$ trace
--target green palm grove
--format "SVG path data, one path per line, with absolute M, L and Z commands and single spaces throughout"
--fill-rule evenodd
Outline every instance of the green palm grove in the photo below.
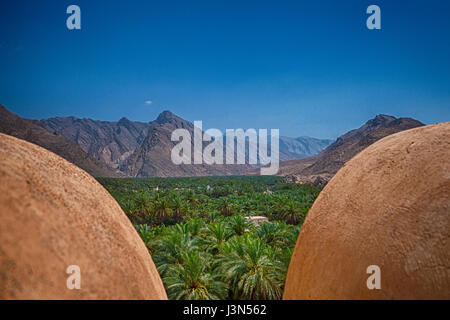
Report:
M 220 177 L 120 179 L 103 178 L 99 180 L 119 203 L 134 225 L 150 252 L 164 283 L 169 299 L 281 299 L 288 267 L 300 228 L 311 205 L 320 192 L 319 188 L 309 185 L 297 185 L 284 183 L 283 178 L 270 176 L 243 176 Z M 253 225 L 246 217 L 250 216 L 265 216 L 271 221 Z

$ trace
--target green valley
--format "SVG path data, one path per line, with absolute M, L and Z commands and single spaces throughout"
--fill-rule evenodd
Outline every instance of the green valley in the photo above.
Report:
M 311 185 L 286 184 L 283 177 L 267 176 L 225 176 L 221 177 L 156 178 L 100 178 L 99 181 L 118 202 L 137 230 L 150 252 L 160 274 L 170 299 L 281 299 L 287 270 L 300 228 L 308 211 L 321 189 Z

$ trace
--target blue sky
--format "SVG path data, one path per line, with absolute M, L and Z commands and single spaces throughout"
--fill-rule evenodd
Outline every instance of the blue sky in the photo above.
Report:
M 333 138 L 360 125 L 380 113 L 416 118 L 428 124 L 450 120 L 450 1 L 366 1 L 362 0 L 322 1 L 187 1 L 81 1 L 44 1 L 2 0 L 0 6 L 0 103 L 21 116 L 34 119 L 71 115 L 103 120 L 117 120 L 124 116 L 132 120 L 151 121 L 162 111 L 167 109 L 190 121 L 203 120 L 203 128 L 279 128 L 282 135 L 293 136 L 307 135 L 322 138 Z M 80 5 L 82 30 L 69 31 L 66 27 L 66 7 L 71 4 Z M 380 5 L 382 30 L 367 30 L 365 9 L 371 4 Z

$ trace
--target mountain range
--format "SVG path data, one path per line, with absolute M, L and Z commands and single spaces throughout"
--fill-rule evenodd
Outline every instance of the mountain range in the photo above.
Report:
M 194 125 L 168 111 L 163 112 L 152 122 L 138 122 L 123 118 L 116 122 L 112 122 L 72 117 L 60 117 L 38 120 L 23 119 L 9 111 L 0 104 L 0 132 L 15 136 L 39 145 L 59 155 L 95 176 L 114 177 L 155 177 L 258 174 L 260 170 L 254 166 L 241 165 L 173 164 L 171 160 L 171 151 L 176 142 L 171 142 L 171 135 L 174 129 L 184 128 L 193 135 Z M 335 141 L 302 136 L 297 138 L 281 136 L 279 141 L 280 161 L 280 170 L 278 174 L 286 177 L 288 181 L 300 183 L 311 183 L 323 185 L 352 157 L 371 144 L 388 135 L 423 125 L 420 121 L 410 118 L 397 118 L 387 115 L 378 115 L 359 128 L 350 131 L 341 136 Z
M 126 176 L 136 177 L 167 176 L 182 176 L 246 174 L 248 167 L 244 165 L 174 165 L 170 159 L 170 152 L 175 143 L 170 140 L 172 131 L 179 128 L 186 128 L 192 135 L 194 127 L 192 123 L 179 117 L 168 111 L 164 111 L 153 121 L 147 123 L 131 121 L 123 117 L 117 122 L 110 122 L 87 119 L 80 119 L 73 117 L 59 117 L 39 120 L 41 124 L 50 131 L 60 134 L 79 145 L 83 150 L 96 159 L 103 162 L 113 169 Z M 317 154 L 332 142 L 332 140 L 303 137 L 298 138 L 280 137 L 280 160 L 283 161 L 303 158 Z

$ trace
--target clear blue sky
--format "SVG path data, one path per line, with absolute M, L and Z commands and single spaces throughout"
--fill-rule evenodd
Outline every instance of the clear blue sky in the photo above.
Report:
M 205 128 L 280 128 L 281 135 L 294 136 L 307 135 L 322 138 L 334 138 L 380 113 L 412 117 L 427 123 L 450 121 L 450 1 L 374 1 L 355 0 L 277 1 L 188 1 L 97 1 L 93 0 L 45 1 L 1 0 L 0 8 L 0 103 L 21 116 L 34 119 L 72 115 L 103 120 L 117 120 L 124 116 L 132 120 L 151 121 L 162 111 L 168 109 L 188 120 L 203 120 Z M 66 7 L 74 3 L 81 7 L 82 29 L 77 32 L 66 29 Z M 381 6 L 382 31 L 366 29 L 366 9 L 371 3 Z

